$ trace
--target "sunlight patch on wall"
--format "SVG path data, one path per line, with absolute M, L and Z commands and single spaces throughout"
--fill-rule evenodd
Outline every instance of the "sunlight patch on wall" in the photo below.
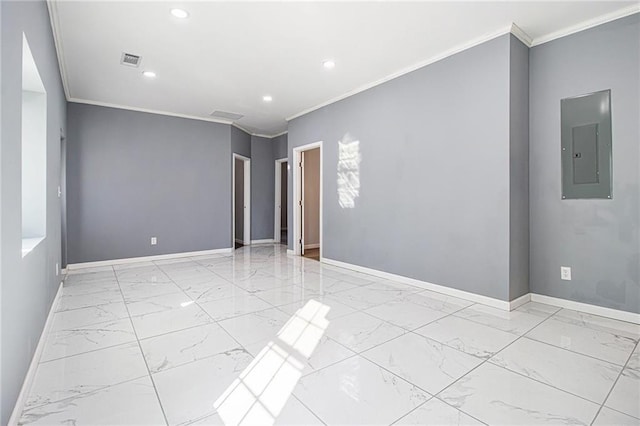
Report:
M 343 208 L 355 208 L 355 199 L 359 196 L 360 184 L 360 176 L 359 176 L 361 157 L 359 146 L 359 141 L 353 139 L 348 132 L 338 144 L 338 155 L 337 178 L 337 182 L 339 205 Z

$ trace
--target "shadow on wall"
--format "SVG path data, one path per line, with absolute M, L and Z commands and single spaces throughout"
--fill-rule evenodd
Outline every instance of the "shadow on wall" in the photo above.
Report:
M 339 204 L 341 208 L 355 208 L 355 199 L 359 196 L 360 184 L 360 178 L 359 176 L 361 157 L 358 140 L 354 140 L 348 132 L 338 143 L 337 183 Z

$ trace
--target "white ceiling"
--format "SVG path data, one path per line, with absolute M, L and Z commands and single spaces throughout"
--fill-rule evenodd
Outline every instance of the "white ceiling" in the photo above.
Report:
M 513 22 L 525 33 L 517 32 L 521 38 L 537 44 L 638 10 L 638 1 L 500 2 L 205 2 L 163 1 L 127 2 L 99 1 L 58 1 L 49 2 L 67 97 L 71 100 L 205 119 L 214 109 L 243 114 L 237 125 L 255 134 L 275 135 L 287 129 L 287 119 L 508 31 Z M 143 56 L 140 69 L 119 65 L 122 51 Z M 181 7 L 191 13 L 188 19 L 180 20 L 169 14 L 172 7 Z M 337 64 L 334 70 L 323 69 L 322 61 L 332 58 Z M 157 78 L 149 79 L 142 76 L 142 70 L 155 70 Z M 270 104 L 263 103 L 262 96 L 269 94 L 274 98 Z

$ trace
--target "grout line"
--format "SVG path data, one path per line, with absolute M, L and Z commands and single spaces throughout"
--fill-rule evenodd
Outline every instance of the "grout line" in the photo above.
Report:
M 125 307 L 129 315 L 129 319 L 134 332 L 140 353 L 140 355 L 144 361 L 148 376 L 152 384 L 159 405 L 166 425 L 169 425 L 168 419 L 163 405 L 160 398 L 156 385 L 150 370 L 143 350 L 130 314 L 128 306 L 125 301 Z M 118 279 L 116 273 L 116 281 L 118 282 L 118 286 L 120 290 L 121 295 L 124 301 L 124 295 Z M 115 268 L 114 273 L 115 275 Z
M 474 418 L 475 417 L 464 411 L 459 408 L 453 406 L 441 398 L 440 395 L 448 389 L 468 376 L 479 368 L 484 365 L 494 356 L 503 351 L 512 345 L 524 336 L 520 336 L 510 343 L 498 351 L 494 353 L 489 357 L 485 359 L 479 364 L 457 379 L 434 395 L 435 398 L 457 410 L 458 410 Z M 530 328 L 529 332 L 537 327 L 546 321 L 551 317 L 549 316 L 531 329 Z
M 636 342 L 636 344 L 631 352 L 628 357 L 624 365 L 620 371 L 617 377 L 606 396 L 595 415 L 591 423 L 592 426 L 593 424 L 604 407 L 614 389 L 627 366 L 635 351 L 638 348 L 639 342 Z M 634 417 L 636 417 L 626 413 L 622 413 Z M 613 409 L 616 411 L 620 412 L 620 411 Z M 608 408 L 610 407 L 605 407 Z
M 312 273 L 322 275 L 321 270 L 316 270 L 315 265 L 313 270 L 305 271 L 305 263 L 291 262 L 287 255 L 286 262 L 282 262 L 282 268 L 287 272 L 290 268 L 294 273 L 283 277 L 267 271 L 273 271 L 268 267 L 273 266 L 268 260 L 264 262 L 265 269 L 260 261 L 257 267 L 254 262 L 252 262 L 251 252 L 233 254 L 226 256 L 219 256 L 220 262 L 210 266 L 203 265 L 198 261 L 191 258 L 186 258 L 219 277 L 226 282 L 251 295 L 255 296 L 272 307 L 238 315 L 220 320 L 215 320 L 208 311 L 202 308 L 199 301 L 190 296 L 173 278 L 166 273 L 163 267 L 170 267 L 171 263 L 160 265 L 152 262 L 159 270 L 191 300 L 214 322 L 212 323 L 200 324 L 179 330 L 174 330 L 158 335 L 150 336 L 141 340 L 149 339 L 183 331 L 189 329 L 215 324 L 217 325 L 254 359 L 256 358 L 248 352 L 246 348 L 228 331 L 219 322 L 272 309 L 275 309 L 287 315 L 290 315 L 281 308 L 297 304 L 299 309 L 307 299 L 276 305 L 258 296 L 261 291 L 254 293 L 250 293 L 245 289 L 236 284 L 232 272 L 232 277 L 228 278 L 215 271 L 215 268 L 228 262 L 232 263 L 226 267 L 231 267 L 232 271 L 238 266 L 244 268 L 248 265 L 248 275 L 244 274 L 240 282 L 246 282 L 258 272 L 266 279 L 274 279 L 288 284 L 264 290 L 265 291 L 273 291 L 286 288 L 304 288 L 304 284 L 290 282 L 293 280 L 308 273 Z M 335 301 L 345 305 L 354 311 L 337 318 L 343 318 L 350 315 L 358 313 L 363 313 L 376 319 L 400 329 L 404 332 L 403 333 L 390 339 L 375 345 L 362 351 L 356 352 L 328 336 L 325 337 L 331 340 L 354 353 L 346 358 L 312 371 L 304 375 L 301 375 L 300 379 L 355 357 L 359 356 L 365 359 L 406 382 L 414 386 L 418 389 L 423 389 L 410 381 L 367 358 L 362 354 L 386 343 L 404 336 L 409 333 L 413 333 L 427 339 L 432 340 L 442 345 L 474 357 L 480 359 L 482 362 L 459 378 L 441 390 L 434 396 L 428 399 L 410 411 L 402 415 L 396 422 L 418 409 L 432 399 L 437 398 L 438 400 L 467 415 L 470 415 L 442 400 L 440 396 L 444 391 L 460 381 L 487 362 L 508 371 L 538 382 L 568 394 L 572 395 L 590 402 L 594 402 L 587 399 L 558 388 L 547 383 L 541 382 L 531 377 L 526 376 L 520 373 L 498 365 L 491 361 L 494 356 L 502 352 L 521 339 L 525 338 L 573 353 L 588 357 L 615 365 L 619 368 L 619 365 L 584 354 L 575 352 L 546 342 L 541 342 L 526 335 L 562 311 L 561 308 L 550 314 L 540 322 L 522 334 L 510 333 L 518 337 L 515 340 L 486 358 L 479 357 L 475 355 L 469 354 L 459 349 L 440 342 L 430 337 L 422 335 L 416 332 L 419 329 L 450 316 L 455 316 L 455 314 L 461 311 L 478 304 L 472 302 L 470 305 L 462 307 L 452 312 L 421 325 L 413 329 L 404 328 L 372 314 L 367 311 L 373 308 L 383 305 L 389 301 L 386 301 L 359 309 L 353 307 L 340 301 L 336 296 L 343 292 L 355 289 L 360 289 L 386 280 L 383 279 L 365 284 L 360 284 L 348 283 L 355 286 L 351 289 L 346 289 L 324 295 L 313 295 L 311 298 L 317 297 L 332 296 Z M 125 306 L 140 350 L 146 365 L 148 374 L 152 381 L 153 386 L 166 422 L 167 420 L 166 415 L 156 387 L 153 378 L 153 374 L 150 370 L 143 352 L 140 341 L 134 326 L 126 301 Z M 595 416 L 595 420 L 609 397 L 622 373 L 627 366 L 634 351 L 631 351 L 627 361 L 618 374 L 617 378 Z M 420 290 L 403 296 L 399 296 L 393 299 L 399 299 L 425 293 L 428 295 L 430 291 L 418 287 L 414 287 Z M 486 327 L 507 333 L 506 331 L 466 318 L 456 316 L 458 318 L 476 323 Z M 125 300 L 121 285 L 117 277 L 114 266 L 110 267 L 113 270 L 121 297 Z M 291 395 L 321 421 L 320 417 L 308 407 L 292 392 Z M 103 304 L 71 309 L 73 310 L 89 308 L 119 302 L 109 302 Z M 133 341 L 94 350 L 88 352 L 93 352 L 111 347 L 133 343 Z M 188 362 L 187 364 L 217 355 L 216 354 Z M 222 298 L 209 301 L 201 302 L 203 303 L 219 301 L 227 298 Z M 339 273 L 343 268 L 329 268 Z M 333 280 L 338 279 L 331 276 L 325 276 Z M 413 286 L 401 283 L 404 286 L 413 287 Z M 455 299 L 459 299 L 453 296 L 446 296 Z M 422 390 L 429 395 L 432 393 Z M 639 346 L 637 340 L 635 347 Z M 72 310 L 55 312 L 67 312 Z M 427 306 L 428 309 L 436 310 Z M 207 414 L 204 418 L 211 416 Z M 443 305 L 447 301 L 442 301 Z M 73 356 L 80 355 L 75 353 Z M 363 275 L 358 272 L 357 275 Z M 44 361 L 49 362 L 54 360 Z

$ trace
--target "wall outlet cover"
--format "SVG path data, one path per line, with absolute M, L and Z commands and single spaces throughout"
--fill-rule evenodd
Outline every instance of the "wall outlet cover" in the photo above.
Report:
M 564 280 L 571 280 L 571 267 L 567 267 L 563 266 L 561 268 L 561 279 Z
M 151 245 L 156 245 L 157 243 L 157 237 L 151 237 Z

